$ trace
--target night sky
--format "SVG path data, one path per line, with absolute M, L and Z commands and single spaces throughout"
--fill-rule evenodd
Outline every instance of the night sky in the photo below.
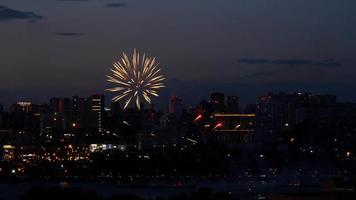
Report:
M 87 96 L 93 93 L 105 93 L 104 89 L 108 87 L 105 77 L 109 72 L 112 62 L 120 57 L 122 52 L 131 52 L 136 48 L 158 58 L 167 78 L 165 89 L 161 91 L 161 97 L 154 100 L 157 104 L 168 102 L 168 96 L 173 94 L 181 96 L 187 105 L 194 105 L 212 91 L 221 91 L 229 95 L 239 95 L 243 102 L 254 102 L 257 96 L 265 94 L 269 91 L 306 91 L 336 94 L 341 101 L 356 101 L 356 0 L 350 0 L 169 0 L 132 0 L 128 1 L 102 0 L 0 0 L 0 103 L 7 105 L 18 100 L 30 100 L 40 103 L 52 96 L 71 96 L 76 94 Z

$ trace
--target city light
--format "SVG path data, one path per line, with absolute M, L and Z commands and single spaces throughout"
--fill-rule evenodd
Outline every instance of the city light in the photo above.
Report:
M 217 123 L 214 128 L 215 129 L 223 127 L 223 123 L 221 122 L 219 123 Z
M 200 114 L 194 119 L 193 123 L 194 123 L 202 119 L 203 115 L 202 117 L 202 114 Z
M 186 138 L 187 140 L 191 142 L 197 144 L 195 143 L 199 143 L 197 141 L 189 138 Z

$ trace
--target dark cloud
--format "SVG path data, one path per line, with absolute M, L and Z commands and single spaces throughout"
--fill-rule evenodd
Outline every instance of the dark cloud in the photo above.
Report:
M 329 60 L 325 60 L 315 63 L 316 66 L 329 67 L 335 67 L 342 66 L 342 64 L 337 62 L 336 61 L 332 59 L 327 59 Z
M 320 61 L 316 61 L 303 59 L 279 59 L 275 60 L 261 59 L 254 59 L 244 58 L 238 60 L 238 63 L 247 64 L 251 64 L 266 65 L 264 64 L 271 65 L 278 65 L 293 66 L 310 65 L 324 67 L 332 67 L 341 66 L 342 64 L 335 61 L 336 60 L 330 59 Z
M 238 79 L 242 80 L 244 80 L 251 79 L 261 77 L 269 76 L 273 75 L 273 72 L 269 71 L 266 71 L 262 72 L 258 72 L 245 75 L 239 77 L 241 78 Z
M 32 22 L 43 18 L 43 17 L 32 12 L 28 12 L 11 9 L 7 7 L 3 6 L 0 6 L 0 21 L 18 20 L 27 20 Z
M 125 7 L 127 6 L 127 4 L 117 3 L 107 3 L 109 4 L 105 4 L 104 7 L 110 8 L 114 8 Z
M 82 36 L 83 34 L 82 33 L 70 32 L 59 32 L 55 33 L 56 35 L 63 36 Z
M 276 60 L 258 59 L 253 59 L 246 58 L 242 59 L 239 59 L 238 61 L 239 63 L 248 64 L 266 64 L 281 65 L 285 65 L 292 66 L 301 65 L 312 64 L 313 61 L 309 60 L 297 59 L 284 59 Z

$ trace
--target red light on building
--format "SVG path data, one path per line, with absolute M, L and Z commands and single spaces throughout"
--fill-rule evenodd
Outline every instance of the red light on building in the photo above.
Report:
M 203 118 L 202 114 L 199 114 L 194 120 L 193 122 L 195 123 L 196 122 L 202 119 Z
M 223 127 L 223 124 L 224 123 L 220 122 L 217 124 L 216 125 L 214 128 L 215 129 Z

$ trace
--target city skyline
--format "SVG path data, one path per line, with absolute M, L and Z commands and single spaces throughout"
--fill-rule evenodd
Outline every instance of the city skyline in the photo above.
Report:
M 202 100 L 209 100 L 209 93 L 218 91 L 223 92 L 227 95 L 232 96 L 239 96 L 241 105 L 246 105 L 252 103 L 256 103 L 256 100 L 262 95 L 269 93 L 297 93 L 299 92 L 306 93 L 310 92 L 314 94 L 330 94 L 337 95 L 338 101 L 346 103 L 354 103 L 356 100 L 345 97 L 349 91 L 342 91 L 340 95 L 322 90 L 314 89 L 309 90 L 297 89 L 299 88 L 296 84 L 291 84 L 294 89 L 286 89 L 282 90 L 274 89 L 268 89 L 268 87 L 275 88 L 278 86 L 274 85 L 264 85 L 263 88 L 258 89 L 256 93 L 247 93 L 250 89 L 246 86 L 241 86 L 236 89 L 233 84 L 226 84 L 231 87 L 223 87 L 227 85 L 222 83 L 218 84 L 199 83 L 193 82 L 187 83 L 175 80 L 167 83 L 167 87 L 162 89 L 162 91 L 159 96 L 153 100 L 153 104 L 155 104 L 157 108 L 163 111 L 168 110 L 168 102 L 171 96 L 180 96 L 187 107 L 192 107 L 196 106 L 196 103 Z M 104 90 L 102 91 L 85 91 L 74 93 L 64 92 L 57 94 L 47 95 L 32 93 L 26 93 L 22 96 L 5 93 L 0 98 L 0 102 L 7 111 L 14 102 L 23 101 L 30 101 L 39 104 L 45 104 L 47 100 L 53 97 L 63 98 L 77 96 L 89 96 L 95 94 L 103 94 L 108 97 L 106 102 L 107 106 L 111 102 L 111 98 L 115 96 Z M 172 85 L 177 88 L 176 92 L 170 92 L 166 90 Z M 286 88 L 285 84 L 280 87 Z
M 261 98 L 268 96 L 281 95 L 306 95 L 311 97 L 320 96 L 327 96 L 334 97 L 336 102 L 341 103 L 352 104 L 356 104 L 356 102 L 349 102 L 341 101 L 335 94 L 317 93 L 296 91 L 294 92 L 268 92 L 258 95 L 254 101 L 241 103 L 241 101 L 244 97 L 239 95 L 233 94 L 227 94 L 220 91 L 213 91 L 213 92 L 205 94 L 204 98 L 198 100 L 192 104 L 187 104 L 182 97 L 175 95 L 171 95 L 166 101 L 164 105 L 157 105 L 153 102 L 149 103 L 148 102 L 140 101 L 140 106 L 144 106 L 143 109 L 153 109 L 163 113 L 171 113 L 174 109 L 172 103 L 175 104 L 179 103 L 179 109 L 186 110 L 194 109 L 199 106 L 202 102 L 210 102 L 214 103 L 216 101 L 221 105 L 227 106 L 236 104 L 236 106 L 230 110 L 226 110 L 222 112 L 239 113 L 244 113 L 244 110 L 249 108 L 252 105 L 257 105 Z M 118 104 L 121 109 L 136 109 L 141 110 L 136 106 L 136 102 L 125 107 L 125 101 L 115 101 L 109 98 L 103 93 L 94 93 L 89 95 L 77 95 L 77 94 L 69 96 L 54 96 L 48 98 L 42 102 L 36 102 L 24 99 L 12 102 L 8 105 L 0 104 L 3 111 L 9 112 L 14 106 L 23 104 L 27 105 L 40 106 L 47 106 L 51 105 L 53 100 L 63 100 L 76 102 L 78 98 L 90 100 L 92 98 L 96 98 L 100 97 L 100 101 L 103 106 L 102 108 L 109 112 L 112 108 L 117 109 Z

